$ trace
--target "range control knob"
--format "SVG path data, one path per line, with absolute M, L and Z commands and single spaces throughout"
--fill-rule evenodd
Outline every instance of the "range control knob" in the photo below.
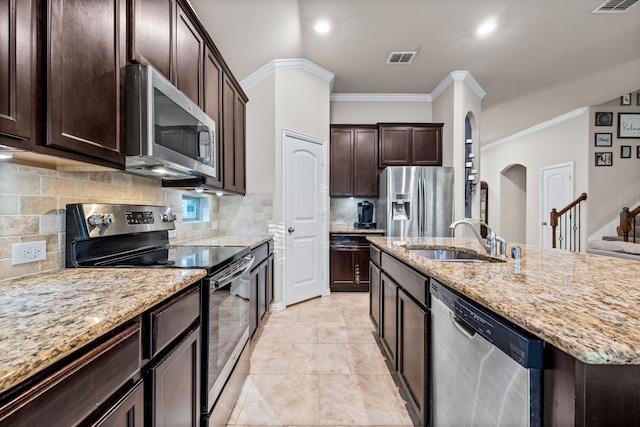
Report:
M 87 220 L 90 225 L 95 226 L 100 225 L 102 221 L 101 219 L 101 215 L 96 214 L 88 217 Z
M 112 214 L 104 214 L 106 215 L 102 215 L 101 222 L 104 225 L 108 225 L 112 223 L 113 223 L 114 219 Z
M 176 219 L 176 214 L 170 212 L 166 214 L 163 214 L 162 217 L 162 221 L 165 222 L 174 222 Z

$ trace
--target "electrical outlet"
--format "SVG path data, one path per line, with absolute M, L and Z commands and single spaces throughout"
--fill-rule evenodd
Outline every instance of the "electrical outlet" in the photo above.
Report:
M 211 226 L 212 230 L 217 230 L 218 228 L 218 222 L 216 221 L 211 221 Z
M 37 241 L 35 242 L 31 242 L 12 244 L 12 259 L 11 264 L 14 265 L 44 260 L 46 259 L 46 241 Z
M 175 238 L 177 234 L 177 231 L 175 230 L 168 230 L 168 237 L 171 238 Z

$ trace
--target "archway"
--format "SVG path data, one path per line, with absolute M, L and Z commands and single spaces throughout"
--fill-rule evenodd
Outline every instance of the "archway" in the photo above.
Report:
M 510 243 L 526 243 L 526 194 L 527 190 L 526 173 L 526 167 L 519 164 L 515 164 L 507 167 L 501 172 L 500 183 L 500 235 Z

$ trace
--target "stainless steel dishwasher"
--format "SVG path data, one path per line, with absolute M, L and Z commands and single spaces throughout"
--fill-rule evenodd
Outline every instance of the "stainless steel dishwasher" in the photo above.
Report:
M 542 426 L 542 397 L 541 384 L 543 361 L 543 341 L 465 298 L 455 293 L 432 278 L 430 283 L 432 324 L 431 328 L 432 414 L 432 427 L 535 426 Z

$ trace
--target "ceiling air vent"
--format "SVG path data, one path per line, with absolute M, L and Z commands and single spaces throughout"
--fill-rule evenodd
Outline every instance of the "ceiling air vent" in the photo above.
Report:
M 638 2 L 638 0 L 607 0 L 601 5 L 591 13 L 623 13 Z
M 409 64 L 417 53 L 416 51 L 403 51 L 401 52 L 393 52 L 388 56 L 387 64 Z

